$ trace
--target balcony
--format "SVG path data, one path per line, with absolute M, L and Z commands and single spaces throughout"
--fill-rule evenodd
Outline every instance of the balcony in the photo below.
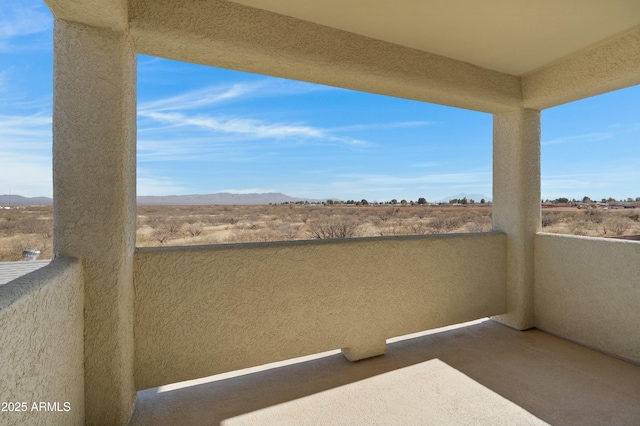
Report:
M 522 332 L 487 318 L 444 328 L 439 327 L 506 311 L 506 235 L 494 233 L 303 242 L 241 244 L 226 246 L 138 249 L 135 254 L 134 291 L 134 381 L 139 395 L 130 425 L 187 424 L 351 423 L 516 424 L 635 424 L 640 418 L 636 395 L 640 390 L 637 313 L 640 291 L 633 279 L 638 276 L 640 245 L 636 242 L 545 234 L 536 235 L 536 327 Z M 43 394 L 75 401 L 83 401 L 83 318 L 82 265 L 60 257 L 49 265 L 0 287 L 3 353 L 22 354 L 4 380 L 19 385 L 12 392 L 31 395 L 39 389 L 22 375 L 27 371 L 40 382 L 48 383 Z M 52 418 L 31 413 L 11 413 L 10 421 L 27 424 Z M 83 409 L 74 405 L 61 423 L 82 423 Z M 556 336 L 562 336 L 600 350 L 591 349 Z M 44 353 L 54 369 L 39 356 Z
M 640 369 L 640 242 L 540 234 L 540 110 L 640 83 L 640 9 L 634 0 L 613 0 L 599 5 L 563 0 L 552 11 L 547 3 L 505 6 L 505 2 L 423 2 L 404 9 L 373 1 L 364 15 L 352 2 L 306 2 L 206 1 L 98 0 L 81 5 L 71 0 L 46 0 L 54 15 L 54 260 L 42 268 L 0 286 L 0 401 L 24 402 L 28 410 L 3 413 L 0 422 L 11 424 L 167 424 L 303 422 L 330 423 L 461 423 L 640 424 L 637 400 Z M 493 113 L 493 229 L 492 233 L 153 249 L 135 248 L 136 52 Z M 437 328 L 488 317 L 492 319 L 446 330 Z M 388 339 L 426 331 L 425 335 L 398 341 Z M 186 388 L 175 383 L 199 379 Z
M 336 351 L 141 391 L 130 425 L 273 424 L 428 424 L 590 425 L 636 424 L 640 418 L 637 396 L 640 391 L 640 367 L 536 330 L 521 332 L 485 319 L 390 340 L 385 356 L 350 363 Z

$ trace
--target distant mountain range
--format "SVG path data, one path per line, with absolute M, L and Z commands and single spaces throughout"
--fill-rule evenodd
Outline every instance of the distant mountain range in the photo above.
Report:
M 178 195 L 162 196 L 141 196 L 137 197 L 137 201 L 138 205 L 257 205 L 273 203 L 277 204 L 285 202 L 320 202 L 326 200 L 319 200 L 293 197 L 280 193 L 254 193 L 244 194 L 222 193 L 216 193 L 214 194 Z M 0 195 L 0 206 L 53 205 L 53 199 L 46 197 L 25 197 L 18 195 Z
M 52 205 L 54 201 L 50 198 L 46 197 L 25 197 L 18 195 L 0 195 L 0 206 L 23 206 L 27 205 L 31 206 L 36 205 Z

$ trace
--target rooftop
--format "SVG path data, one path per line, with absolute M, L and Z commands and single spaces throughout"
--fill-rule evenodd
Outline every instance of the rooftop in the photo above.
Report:
M 35 261 L 24 261 L 4 262 L 0 262 L 0 286 L 19 277 L 39 269 L 45 266 L 51 262 L 51 260 L 37 260 Z

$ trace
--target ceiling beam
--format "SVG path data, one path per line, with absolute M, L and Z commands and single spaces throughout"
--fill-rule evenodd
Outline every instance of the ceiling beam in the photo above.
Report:
M 573 55 L 546 68 L 522 77 L 523 104 L 527 108 L 540 110 L 592 96 L 640 84 L 640 27 L 630 32 Z
M 286 16 L 222 0 L 177 0 L 171 1 L 149 0 L 130 0 L 130 30 L 139 53 L 183 61 L 298 80 L 493 113 L 511 110 L 521 105 L 520 78 L 459 61 Z
M 58 19 L 85 24 L 90 26 L 102 28 L 107 28 L 115 30 L 126 30 L 128 22 L 128 0 L 122 0 L 44 0 L 54 16 Z

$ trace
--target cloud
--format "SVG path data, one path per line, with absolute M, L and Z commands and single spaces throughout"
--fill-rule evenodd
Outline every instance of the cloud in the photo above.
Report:
M 227 101 L 247 95 L 255 91 L 261 84 L 257 84 L 238 83 L 229 86 L 215 87 L 210 87 L 185 93 L 179 95 L 141 103 L 138 108 L 140 114 L 147 114 L 168 111 L 181 111 L 213 106 L 222 102 Z
M 614 137 L 613 133 L 602 132 L 600 133 L 592 133 L 580 135 L 571 136 L 563 137 L 541 142 L 541 145 L 550 145 L 572 143 L 579 143 L 598 142 L 610 139 Z
M 249 118 L 216 115 L 211 113 L 212 109 L 222 103 L 245 98 L 253 99 L 262 96 L 280 96 L 305 93 L 310 91 L 332 89 L 312 84 L 271 78 L 253 82 L 242 82 L 230 85 L 224 85 L 189 91 L 182 94 L 140 103 L 137 116 L 151 120 L 156 124 L 148 122 L 140 122 L 139 133 L 147 133 L 156 131 L 191 127 L 215 133 L 238 136 L 247 139 L 294 139 L 298 141 L 306 139 L 358 146 L 370 145 L 370 142 L 343 135 L 335 134 L 332 130 L 315 127 L 299 123 L 291 123 L 271 122 Z M 408 123 L 394 123 L 390 126 L 417 125 L 416 122 Z M 200 113 L 186 113 L 194 110 L 204 111 Z
M 194 90 L 177 95 L 139 103 L 138 109 L 140 113 L 175 111 L 183 111 L 215 106 L 221 103 L 239 99 L 293 95 L 303 94 L 321 90 L 333 90 L 333 88 L 308 83 L 291 81 L 273 78 L 256 81 L 248 81 L 216 86 L 211 86 Z
M 223 193 L 244 194 L 265 193 L 269 193 L 280 192 L 271 188 L 265 189 L 266 188 L 261 188 L 253 187 L 255 188 L 235 189 L 224 189 L 218 190 L 215 192 Z
M 42 149 L 45 146 L 51 146 L 51 126 L 52 120 L 50 116 L 42 114 L 36 114 L 23 116 L 13 115 L 0 115 L 0 133 L 3 139 L 2 148 L 21 152 L 29 149 L 36 148 Z
M 169 194 L 176 195 L 183 195 L 190 194 L 191 192 L 188 187 L 183 186 L 177 183 L 171 178 L 164 176 L 156 176 L 144 170 L 137 169 L 137 195 L 165 195 Z
M 194 126 L 219 132 L 230 133 L 251 134 L 255 137 L 260 138 L 276 138 L 297 136 L 300 137 L 323 137 L 323 132 L 312 127 L 292 124 L 279 124 L 281 123 L 267 124 L 258 120 L 234 118 L 219 118 L 203 115 L 192 117 L 177 113 L 162 113 L 151 112 L 140 114 L 158 121 L 173 124 L 180 126 Z
M 449 173 L 438 173 L 404 177 L 379 174 L 348 174 L 340 175 L 341 178 L 345 178 L 351 181 L 358 181 L 364 184 L 373 185 L 405 185 L 428 184 L 459 184 L 470 185 L 486 183 L 491 181 L 492 176 L 492 172 L 453 172 Z
M 411 121 L 407 122 L 400 122 L 382 123 L 364 124 L 345 126 L 338 127 L 330 129 L 333 131 L 342 131 L 365 130 L 390 129 L 412 127 L 427 126 L 434 125 L 436 122 L 426 121 Z
M 425 161 L 427 162 L 423 162 L 415 163 L 408 166 L 411 168 L 432 168 L 441 165 L 441 163 L 433 161 Z
M 587 195 L 595 199 L 612 196 L 618 198 L 635 197 L 639 195 L 637 186 L 637 182 L 640 181 L 640 172 L 634 164 L 626 165 L 619 164 L 613 168 L 603 167 L 592 173 L 571 173 L 543 176 L 541 184 L 542 188 L 543 198 L 571 197 L 580 198 Z
M 437 200 L 461 192 L 472 192 L 485 193 L 490 198 L 492 189 L 491 182 L 491 172 L 452 172 L 443 174 L 407 176 L 402 177 L 385 174 L 354 174 L 328 175 L 321 183 L 296 182 L 279 186 L 279 192 L 283 192 L 289 195 L 314 198 L 333 197 L 344 199 L 365 197 L 370 201 L 374 200 L 383 201 L 395 198 L 399 199 L 403 198 L 415 200 L 419 197 L 423 196 L 430 200 Z
M 369 142 L 345 136 L 338 136 L 329 134 L 323 129 L 296 123 L 269 123 L 253 119 L 217 117 L 205 115 L 189 116 L 179 113 L 168 113 L 143 111 L 138 114 L 162 123 L 180 127 L 191 126 L 206 129 L 211 131 L 232 134 L 245 135 L 255 139 L 280 139 L 295 138 L 323 140 L 345 144 L 364 146 L 369 144 Z
M 14 2 L 14 4 L 4 5 L 0 10 L 0 51 L 9 52 L 19 49 L 24 49 L 43 48 L 38 42 L 31 45 L 23 45 L 18 47 L 12 44 L 16 39 L 51 31 L 53 19 L 51 14 L 44 5 L 32 6 L 25 6 L 19 2 Z
M 52 169 L 50 156 L 41 155 L 25 154 L 7 151 L 0 151 L 0 187 L 0 193 L 4 194 L 9 193 L 32 197 L 39 196 L 52 196 Z

